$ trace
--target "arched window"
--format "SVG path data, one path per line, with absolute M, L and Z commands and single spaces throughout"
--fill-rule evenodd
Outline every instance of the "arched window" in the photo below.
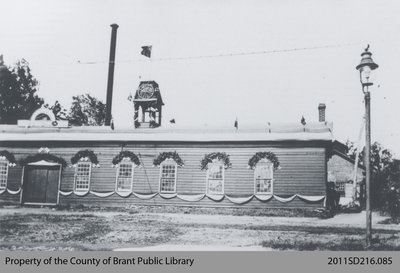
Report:
M 153 160 L 153 166 L 160 166 L 159 187 L 159 193 L 176 193 L 177 170 L 177 166 L 181 167 L 184 166 L 183 160 L 180 157 L 176 151 L 174 152 L 163 152 L 158 155 L 158 157 Z
M 134 171 L 134 163 L 128 159 L 127 160 L 123 159 L 118 165 L 116 183 L 116 191 L 132 191 L 132 186 Z
M 9 162 L 7 159 L 0 159 L 0 190 L 6 189 L 7 187 L 8 170 Z
M 91 175 L 92 167 L 99 167 L 99 162 L 96 155 L 93 151 L 87 150 L 81 150 L 74 155 L 71 159 L 71 162 L 75 168 L 74 183 L 74 191 L 89 191 L 90 187 L 90 179 Z
M 92 164 L 90 161 L 83 161 L 83 158 L 76 163 L 75 170 L 75 185 L 74 189 L 77 191 L 85 191 L 89 190 L 90 186 L 90 180 Z
M 175 193 L 176 191 L 177 166 L 178 166 L 176 162 L 171 159 L 167 159 L 161 163 L 160 166 L 160 190 L 159 188 L 160 193 Z
M 116 182 L 116 191 L 123 192 L 128 192 L 132 191 L 133 186 L 134 166 L 140 166 L 140 161 L 137 155 L 130 151 L 124 150 L 114 157 L 112 161 L 113 167 L 117 167 Z
M 35 119 L 36 120 L 51 120 L 51 119 L 47 114 L 41 113 L 37 115 Z
M 272 163 L 265 159 L 261 159 L 256 165 L 254 171 L 255 195 L 256 194 L 272 194 L 273 192 L 273 172 L 274 168 Z
M 13 154 L 5 150 L 1 150 L 3 151 L 0 151 L 0 190 L 5 190 L 7 187 L 8 174 L 8 170 L 9 166 L 14 167 L 12 166 L 16 166 L 15 161 L 16 163 L 15 158 Z
M 214 161 L 209 163 L 208 162 L 207 173 L 207 186 L 206 193 L 209 194 L 224 194 L 224 169 L 225 171 L 224 163 L 221 161 Z

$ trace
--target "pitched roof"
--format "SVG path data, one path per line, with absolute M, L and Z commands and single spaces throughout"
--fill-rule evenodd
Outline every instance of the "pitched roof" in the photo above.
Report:
M 304 126 L 300 124 L 287 123 L 285 124 L 269 124 L 262 126 L 241 126 L 238 131 L 233 127 L 211 127 L 207 126 L 201 127 L 179 127 L 175 125 L 169 125 L 157 128 L 146 129 L 120 128 L 112 131 L 110 127 L 102 126 L 87 126 L 63 128 L 33 128 L 19 127 L 16 125 L 0 125 L 0 141 L 194 141 L 198 142 L 221 141 L 227 142 L 238 141 L 310 141 L 319 140 L 332 142 L 334 139 L 332 132 L 332 123 L 308 123 Z

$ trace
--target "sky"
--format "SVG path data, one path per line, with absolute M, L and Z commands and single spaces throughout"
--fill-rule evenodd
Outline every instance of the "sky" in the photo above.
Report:
M 318 121 L 318 103 L 326 103 L 326 119 L 333 122 L 335 139 L 344 142 L 348 140 L 357 141 L 364 112 L 363 96 L 356 66 L 360 61 L 363 49 L 369 44 L 373 59 L 380 67 L 374 71 L 375 81 L 371 91 L 372 141 L 378 141 L 400 158 L 400 116 L 397 109 L 400 104 L 400 78 L 397 74 L 400 57 L 399 18 L 400 4 L 393 0 L 369 1 L 269 0 L 223 0 L 219 1 L 149 0 L 144 1 L 126 0 L 18 0 L 10 1 L 0 0 L 0 53 L 8 66 L 23 58 L 29 62 L 33 74 L 40 82 L 38 95 L 51 105 L 57 99 L 68 109 L 74 95 L 89 93 L 105 102 L 106 94 L 111 32 L 110 24 L 118 24 L 113 104 L 112 111 L 116 128 L 133 126 L 133 104 L 126 98 L 138 88 L 140 80 L 155 80 L 159 84 L 165 105 L 163 109 L 163 122 L 174 118 L 179 125 L 233 125 L 236 118 L 239 124 L 265 123 L 300 122 L 302 115 L 309 122 Z M 152 61 L 139 54 L 143 45 L 153 45 Z M 225 56 L 200 58 L 198 56 Z

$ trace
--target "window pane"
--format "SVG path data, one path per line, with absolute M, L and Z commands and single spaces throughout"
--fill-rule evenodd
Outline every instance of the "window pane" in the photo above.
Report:
M 7 185 L 7 176 L 8 166 L 8 162 L 3 161 L 1 162 L 0 163 L 0 189 L 5 189 Z
M 207 193 L 212 194 L 223 194 L 224 182 L 224 168 L 223 164 L 222 164 L 218 162 L 214 163 L 209 163 L 208 167 L 207 176 Z
M 176 188 L 176 179 L 175 181 L 176 175 L 176 165 L 161 165 L 161 170 L 160 187 L 160 191 L 163 192 L 175 192 Z
M 256 173 L 256 177 L 261 178 L 267 179 L 271 179 L 272 177 L 272 170 L 271 165 L 267 164 L 258 164 L 255 171 Z
M 220 164 L 211 164 L 210 166 L 209 164 L 208 177 L 210 179 L 223 179 L 223 166 Z
M 264 192 L 266 193 L 271 192 L 272 180 L 268 179 L 257 179 L 256 182 L 256 192 Z
M 223 193 L 223 180 L 209 180 L 208 183 L 208 193 L 213 194 L 219 194 Z
M 272 193 L 272 187 L 273 169 L 272 164 L 264 163 L 258 163 L 255 170 L 255 192 L 258 193 Z
M 117 190 L 131 190 L 132 179 L 133 171 L 133 167 L 132 163 L 123 163 L 119 165 L 118 171 L 117 186 Z
M 89 189 L 90 177 L 91 162 L 81 162 L 77 164 L 75 176 L 75 189 L 78 190 L 85 190 Z

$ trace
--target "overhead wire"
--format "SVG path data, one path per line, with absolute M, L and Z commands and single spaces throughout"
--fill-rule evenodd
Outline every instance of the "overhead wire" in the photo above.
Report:
M 150 60 L 159 62 L 166 61 L 177 61 L 184 60 L 203 59 L 229 57 L 243 56 L 268 54 L 301 51 L 312 50 L 325 49 L 346 47 L 350 46 L 359 45 L 359 43 L 347 43 L 345 44 L 327 45 L 307 47 L 292 48 L 286 49 L 281 49 L 269 50 L 246 52 L 230 53 L 207 55 L 190 56 L 180 57 L 173 57 L 153 58 Z M 86 65 L 101 64 L 108 63 L 108 61 L 88 61 L 84 62 L 79 60 L 75 63 L 82 65 Z M 140 62 L 144 62 L 149 60 L 145 59 L 128 59 L 126 60 L 119 60 L 114 63 L 123 63 Z

